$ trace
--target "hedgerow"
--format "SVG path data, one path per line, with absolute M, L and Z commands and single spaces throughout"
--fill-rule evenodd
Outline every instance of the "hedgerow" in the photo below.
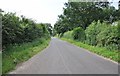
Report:
M 97 22 L 90 23 L 92 24 L 85 30 L 86 36 L 86 42 L 91 45 L 103 47 L 105 47 L 112 50 L 115 49 L 113 50 L 118 50 L 119 48 L 118 49 L 120 42 L 119 44 L 120 36 L 118 36 L 118 32 L 119 34 L 118 29 L 118 24 L 116 25 L 109 24 L 104 22 L 102 23 L 99 21 Z
M 37 38 L 45 37 L 49 37 L 49 34 L 47 30 L 45 25 L 44 24 L 40 24 L 34 23 L 36 22 L 31 19 L 26 18 L 23 16 L 19 17 L 15 15 L 17 14 L 13 13 L 2 13 L 2 42 L 3 48 L 4 48 L 10 45 L 11 44 L 18 44 L 26 42 L 30 42 L 36 39 Z
M 97 22 L 93 21 L 86 29 L 87 30 L 84 30 L 80 27 L 76 28 L 72 31 L 71 31 L 64 33 L 63 37 L 66 38 L 73 38 L 74 40 L 78 40 L 82 42 L 86 42 L 84 43 L 94 46 L 105 47 L 110 50 L 120 50 L 120 21 L 114 22 L 114 24 L 110 24 L 106 22 L 102 22 L 98 21 Z M 68 33 L 71 32 L 73 33 Z
M 63 36 L 64 38 L 73 39 L 72 33 L 74 32 L 72 31 L 67 31 L 67 32 L 63 34 Z
M 85 31 L 80 27 L 73 29 L 73 31 L 72 35 L 74 40 L 84 41 L 85 39 Z

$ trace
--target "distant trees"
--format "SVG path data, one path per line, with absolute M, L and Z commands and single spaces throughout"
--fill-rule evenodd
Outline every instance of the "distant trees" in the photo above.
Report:
M 17 14 L 13 13 L 1 13 L 2 19 L 2 42 L 3 48 L 4 48 L 11 44 L 18 44 L 26 42 L 30 42 L 36 39 L 36 38 L 47 37 L 49 38 L 50 36 L 45 25 L 46 24 L 39 24 L 35 23 L 32 19 L 29 19 L 23 16 L 19 17 L 15 15 Z
M 53 33 L 53 28 L 50 23 L 45 23 L 46 27 L 46 28 L 49 32 L 49 33 L 52 37 Z

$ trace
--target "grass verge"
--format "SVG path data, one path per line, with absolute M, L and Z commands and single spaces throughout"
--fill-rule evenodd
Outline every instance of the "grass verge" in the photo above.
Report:
M 101 47 L 93 46 L 86 44 L 85 44 L 81 42 L 70 39 L 62 38 L 61 39 L 71 43 L 78 46 L 82 48 L 84 48 L 92 52 L 102 56 L 110 59 L 117 62 L 120 62 L 120 60 L 118 56 L 119 51 L 111 51 L 105 48 Z
M 50 39 L 40 38 L 41 39 L 37 39 L 32 42 L 22 44 L 18 45 L 11 46 L 13 45 L 10 46 L 6 49 L 5 50 L 2 54 L 2 65 L 3 63 L 2 68 L 2 74 L 4 74 L 14 69 L 15 69 L 16 65 L 27 60 L 32 57 L 32 56 L 36 54 L 42 50 L 47 47 L 50 41 Z

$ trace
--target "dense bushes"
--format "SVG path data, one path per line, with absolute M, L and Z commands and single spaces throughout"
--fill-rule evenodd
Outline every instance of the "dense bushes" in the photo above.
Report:
M 44 37 L 44 36 L 47 37 L 49 36 L 47 29 L 46 31 L 46 26 L 43 24 L 36 24 L 33 20 L 29 19 L 26 18 L 22 16 L 20 17 L 16 16 L 16 14 L 14 13 L 2 13 L 2 43 L 3 47 L 5 47 L 10 44 L 17 44 L 15 43 L 19 44 L 17 43 L 30 42 L 34 40 L 34 39 Z
M 73 32 L 74 31 L 69 31 L 65 33 L 64 33 L 63 37 L 69 39 L 73 39 L 73 34 L 72 36 Z
M 105 47 L 112 50 L 116 50 L 120 49 L 118 48 L 120 43 L 119 44 L 120 37 L 118 35 L 118 27 L 117 29 L 118 25 L 119 24 L 116 25 L 108 24 L 104 22 L 102 23 L 101 24 L 99 20 L 98 22 L 94 22 L 85 30 L 86 36 L 86 43 L 90 44 L 91 45 L 103 47 Z
M 98 43 L 96 43 L 100 46 L 104 46 L 110 49 L 118 49 L 119 45 L 118 40 L 120 40 L 120 37 L 118 37 L 118 31 L 116 26 L 109 26 L 109 27 L 105 29 L 106 30 L 99 32 L 101 33 L 97 35 L 97 37 Z
M 97 40 L 97 35 L 107 27 L 107 23 L 103 22 L 105 23 L 100 23 L 100 21 L 96 22 L 92 22 L 89 26 L 90 27 L 87 27 L 86 31 L 85 29 L 86 37 L 86 43 L 91 45 L 96 46 L 98 41 Z
M 2 72 L 3 74 L 6 73 L 11 70 L 15 68 L 16 65 L 22 62 L 27 60 L 34 55 L 41 51 L 46 47 L 48 46 L 50 39 L 50 33 L 49 35 L 50 27 L 49 29 L 50 25 L 48 27 L 47 24 L 41 24 L 43 23 L 38 24 L 34 21 L 31 19 L 26 18 L 22 16 L 20 17 L 16 16 L 16 14 L 14 13 L 6 13 L 2 12 L 4 13 L 0 13 L 0 16 L 2 16 L 2 47 L 3 45 L 2 51 L 3 49 L 2 56 L 3 59 L 2 64 L 3 64 L 2 67 Z
M 84 41 L 85 39 L 85 34 L 84 30 L 80 27 L 73 29 L 73 33 L 72 33 L 74 41 L 75 40 Z
M 98 22 L 92 22 L 89 26 L 85 31 L 79 27 L 74 29 L 72 33 L 70 36 L 70 33 L 67 32 L 62 36 L 66 38 L 67 33 L 68 35 L 69 33 L 69 37 L 67 37 L 68 39 L 71 35 L 73 37 L 72 38 L 75 40 L 78 40 L 86 43 L 87 44 L 95 46 L 104 47 L 105 47 L 110 50 L 120 50 L 120 34 L 119 36 L 120 31 L 119 33 L 120 29 L 117 27 L 120 27 L 120 21 L 116 22 L 113 23 L 115 24 L 109 24 L 105 22 L 102 22 L 102 24 L 99 20 Z

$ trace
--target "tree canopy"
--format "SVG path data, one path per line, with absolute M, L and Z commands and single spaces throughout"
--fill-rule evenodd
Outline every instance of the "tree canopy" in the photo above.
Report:
M 120 19 L 120 9 L 114 9 L 116 8 L 110 5 L 112 3 L 108 2 L 70 2 L 63 4 L 66 6 L 63 9 L 63 14 L 62 14 L 58 16 L 59 18 L 57 22 L 55 23 L 54 28 L 59 35 L 61 35 L 67 31 L 72 30 L 77 27 L 81 27 L 85 30 L 91 23 L 91 22 L 100 20 L 100 22 L 101 22 L 105 21 L 109 23 L 113 23 L 115 21 Z

